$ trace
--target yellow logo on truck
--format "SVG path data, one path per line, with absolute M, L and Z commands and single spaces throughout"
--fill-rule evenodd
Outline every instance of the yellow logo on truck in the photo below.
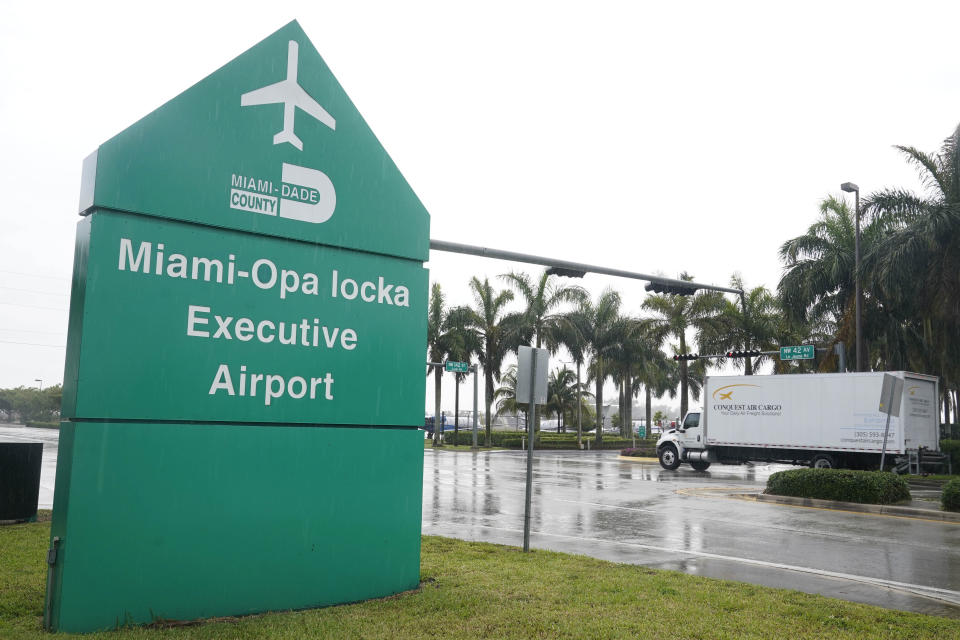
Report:
M 760 385 L 746 384 L 734 384 L 718 388 L 713 392 L 712 397 L 716 400 L 719 393 L 719 399 L 724 400 L 731 400 L 733 391 L 728 391 L 725 393 L 720 393 L 726 389 L 732 389 L 736 387 L 755 387 L 759 389 Z

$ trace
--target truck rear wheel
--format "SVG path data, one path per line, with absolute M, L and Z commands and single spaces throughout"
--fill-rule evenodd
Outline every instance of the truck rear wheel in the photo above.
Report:
M 681 463 L 677 449 L 673 444 L 665 444 L 658 452 L 659 461 L 662 467 L 667 470 L 676 470 Z
M 692 468 L 696 471 L 701 472 L 706 471 L 710 467 L 711 463 L 708 461 L 691 461 L 690 464 Z
M 838 464 L 837 459 L 830 455 L 823 453 L 818 453 L 810 461 L 810 468 L 831 469 L 838 468 Z

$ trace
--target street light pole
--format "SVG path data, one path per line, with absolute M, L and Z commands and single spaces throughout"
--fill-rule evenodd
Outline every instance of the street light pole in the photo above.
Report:
M 862 296 L 860 272 L 860 217 L 859 188 L 855 183 L 847 182 L 841 185 L 841 189 L 845 192 L 851 192 L 855 194 L 855 271 L 854 277 L 855 283 L 855 338 L 856 360 L 856 372 L 864 371 L 864 359 L 862 333 Z
M 35 379 L 35 381 L 39 383 L 39 391 L 42 391 L 42 379 Z
M 745 292 L 741 292 L 739 295 L 744 322 L 746 325 L 749 321 L 747 315 L 747 307 L 745 299 Z M 748 356 L 744 358 L 744 375 L 752 375 L 753 371 L 751 358 Z M 745 332 L 744 350 L 748 351 L 751 349 L 749 332 Z

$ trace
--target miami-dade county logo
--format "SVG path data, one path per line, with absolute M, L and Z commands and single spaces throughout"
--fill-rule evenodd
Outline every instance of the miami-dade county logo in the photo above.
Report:
M 333 215 L 336 204 L 335 188 L 328 176 L 319 170 L 282 162 L 279 186 L 272 180 L 232 174 L 229 206 L 235 209 L 312 223 L 323 223 Z M 302 151 L 303 143 L 294 131 L 294 113 L 298 108 L 335 131 L 336 120 L 297 83 L 298 43 L 292 40 L 288 44 L 287 74 L 285 79 L 241 95 L 241 107 L 283 103 L 283 128 L 273 138 L 274 145 L 287 143 Z
M 721 386 L 712 393 L 713 409 L 722 415 L 729 416 L 744 416 L 748 415 L 765 416 L 781 416 L 783 406 L 779 403 L 770 403 L 755 399 L 756 393 L 751 389 L 761 389 L 761 385 L 741 383 Z

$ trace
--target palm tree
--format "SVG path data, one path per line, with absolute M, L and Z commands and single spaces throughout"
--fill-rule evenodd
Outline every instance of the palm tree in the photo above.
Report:
M 446 331 L 449 336 L 449 344 L 448 357 L 456 361 L 469 362 L 474 354 L 478 353 L 481 348 L 481 341 L 477 330 L 471 326 L 472 312 L 470 308 L 462 306 L 450 310 L 444 324 Z M 470 373 L 455 372 L 455 400 L 454 423 L 455 443 L 457 439 L 459 431 L 459 391 L 461 385 Z
M 645 409 L 646 431 L 648 438 L 652 436 L 652 421 L 651 410 L 652 398 L 667 395 L 672 399 L 676 397 L 678 382 L 675 375 L 677 370 L 672 363 L 668 361 L 663 353 L 658 350 L 656 356 L 644 360 L 638 373 L 638 378 L 644 386 L 645 396 Z
M 921 361 L 943 377 L 945 420 L 949 420 L 950 403 L 948 391 L 960 377 L 960 343 L 955 338 L 960 332 L 960 125 L 944 142 L 938 153 L 929 154 L 907 146 L 896 147 L 917 168 L 927 193 L 919 195 L 900 189 L 885 189 L 871 195 L 865 200 L 864 210 L 882 223 L 889 232 L 862 261 L 864 275 L 879 298 L 908 324 L 912 324 L 914 332 L 927 347 Z
M 468 283 L 474 300 L 474 306 L 469 310 L 468 324 L 476 333 L 478 344 L 477 355 L 484 372 L 485 396 L 485 442 L 488 447 L 491 443 L 491 408 L 495 394 L 494 382 L 500 380 L 502 363 L 512 341 L 512 335 L 516 332 L 519 321 L 517 316 L 504 314 L 505 307 L 514 297 L 513 292 L 509 290 L 495 291 L 486 277 L 482 283 L 476 276 Z
M 548 381 L 548 388 L 547 403 L 545 407 L 545 412 L 556 414 L 558 421 L 558 431 L 566 432 L 569 418 L 573 416 L 575 408 L 580 414 L 583 409 L 583 400 L 592 398 L 593 394 L 584 388 L 584 385 L 576 381 L 574 372 L 564 366 L 551 372 Z
M 582 401 L 584 386 L 581 376 L 581 368 L 586 358 L 586 351 L 588 347 L 585 335 L 589 328 L 581 326 L 588 319 L 578 310 L 572 311 L 559 317 L 554 337 L 558 344 L 564 346 L 576 365 L 576 383 L 578 392 L 577 407 L 577 440 L 578 446 L 582 446 Z
M 523 313 L 524 325 L 521 331 L 517 334 L 515 346 L 525 343 L 540 349 L 546 340 L 552 353 L 556 350 L 561 315 L 554 312 L 565 303 L 578 303 L 587 298 L 586 292 L 579 286 L 563 285 L 554 285 L 551 281 L 551 275 L 545 270 L 536 282 L 527 273 L 513 272 L 500 276 L 519 293 L 526 305 L 526 309 Z
M 812 372 L 832 372 L 838 369 L 837 357 L 832 350 L 837 341 L 834 336 L 836 325 L 827 319 L 810 316 L 806 321 L 799 320 L 784 311 L 783 302 L 778 299 L 777 305 L 781 312 L 775 323 L 775 337 L 773 342 L 780 345 L 819 344 L 828 344 L 828 353 L 823 357 L 816 357 L 812 360 L 800 360 L 788 361 L 774 359 L 774 373 L 778 374 Z
M 518 403 L 516 398 L 517 380 L 517 365 L 510 365 L 500 378 L 501 385 L 495 390 L 494 395 L 496 399 L 496 415 L 499 416 L 506 414 L 511 413 L 519 417 L 520 413 L 524 413 L 526 425 L 526 413 L 528 406 L 526 403 Z
M 700 349 L 707 352 L 720 353 L 730 350 L 742 351 L 755 350 L 772 350 L 777 348 L 777 335 L 778 323 L 783 314 L 780 308 L 778 299 L 765 287 L 760 286 L 750 290 L 746 289 L 741 274 L 734 274 L 731 279 L 731 287 L 745 291 L 736 302 L 724 298 L 717 315 L 702 320 L 697 336 L 697 342 Z M 755 361 L 750 357 L 734 359 L 735 366 L 743 366 L 745 375 L 750 375 L 771 357 L 761 354 Z
M 820 204 L 820 218 L 802 235 L 784 242 L 779 251 L 781 260 L 785 263 L 784 272 L 778 285 L 778 292 L 785 312 L 792 321 L 802 324 L 813 320 L 834 323 L 836 340 L 845 343 L 848 351 L 854 354 L 855 262 L 855 215 L 844 200 L 829 196 Z M 878 243 L 883 232 L 882 227 L 874 218 L 861 228 L 861 252 L 868 255 Z M 868 317 L 864 325 L 872 323 Z
M 445 299 L 439 282 L 432 285 L 428 311 L 427 335 L 428 357 L 429 361 L 435 363 L 443 363 L 451 351 L 455 349 L 455 335 L 449 330 L 448 315 L 445 305 Z M 441 387 L 443 371 L 443 365 L 431 367 L 434 373 L 435 399 L 434 425 L 433 442 L 436 447 L 440 442 L 440 433 L 443 427 L 441 417 Z M 431 372 L 428 367 L 427 376 Z
M 598 444 L 602 443 L 602 428 L 603 386 L 610 373 L 606 361 L 612 356 L 622 338 L 624 328 L 619 313 L 621 299 L 618 293 L 608 288 L 602 292 L 595 303 L 591 303 L 588 299 L 584 299 L 576 313 L 580 316 L 572 321 L 583 333 L 586 349 L 591 359 L 589 374 L 595 385 L 594 395 L 597 419 L 596 438 Z
M 702 291 L 693 296 L 669 295 L 663 294 L 647 296 L 642 307 L 654 314 L 648 320 L 650 329 L 658 345 L 670 339 L 678 340 L 676 352 L 681 354 L 688 353 L 686 338 L 687 329 L 699 329 L 712 321 L 724 304 L 724 299 L 718 291 Z M 681 415 L 686 415 L 688 408 L 688 391 L 691 379 L 691 373 L 686 360 L 679 362 L 679 372 Z M 690 281 L 694 279 L 689 274 L 682 273 L 680 279 Z M 702 361 L 694 361 L 701 364 L 701 368 L 705 366 Z
M 633 399 L 643 385 L 642 375 L 649 360 L 663 360 L 663 355 L 650 331 L 650 324 L 645 320 L 625 317 L 621 318 L 622 328 L 619 341 L 611 354 L 610 370 L 620 387 L 620 395 L 621 437 L 631 437 L 633 415 L 632 410 Z

